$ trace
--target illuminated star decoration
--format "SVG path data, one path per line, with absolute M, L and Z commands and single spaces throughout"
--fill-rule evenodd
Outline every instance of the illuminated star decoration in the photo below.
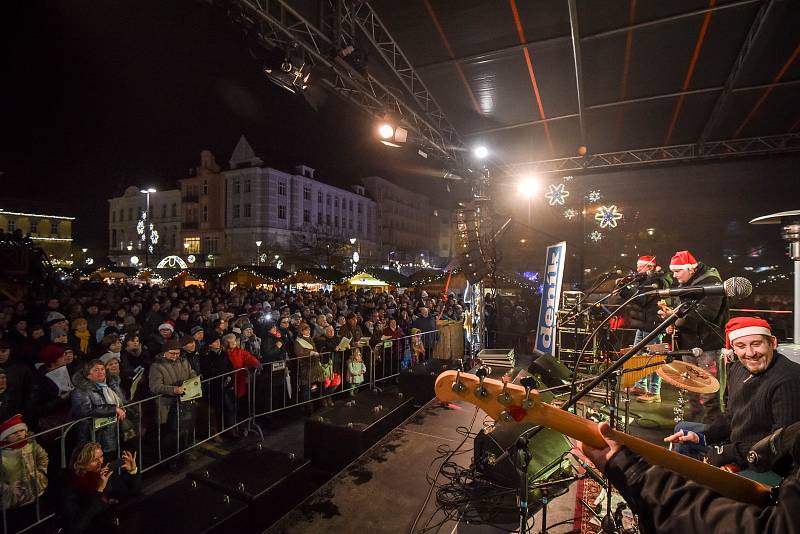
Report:
M 588 193 L 587 198 L 590 202 L 597 202 L 601 199 L 601 195 L 599 190 L 593 190 Z
M 550 184 L 547 192 L 544 197 L 547 199 L 550 206 L 560 205 L 564 205 L 566 200 L 570 193 L 565 188 L 564 184 Z
M 570 208 L 569 208 L 564 211 L 564 217 L 569 220 L 572 220 L 576 218 L 578 214 L 577 210 Z
M 618 211 L 616 205 L 611 205 L 609 206 L 601 206 L 596 214 L 594 218 L 599 224 L 601 228 L 615 228 L 619 225 L 617 221 L 623 217 L 622 213 Z
M 603 237 L 603 236 L 602 232 L 596 230 L 592 232 L 591 232 L 588 237 L 593 241 L 595 242 L 599 242 Z

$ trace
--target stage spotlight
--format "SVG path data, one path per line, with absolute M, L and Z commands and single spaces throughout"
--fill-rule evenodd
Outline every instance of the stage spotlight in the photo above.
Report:
M 489 152 L 487 148 L 488 147 L 481 145 L 474 147 L 473 152 L 474 156 L 479 159 L 484 159 L 488 156 Z
M 380 136 L 384 139 L 388 139 L 394 136 L 394 129 L 389 123 L 384 123 L 379 127 L 378 131 Z
M 519 194 L 527 198 L 531 198 L 537 192 L 538 188 L 538 182 L 535 178 L 531 177 L 525 177 L 518 183 L 517 188 Z

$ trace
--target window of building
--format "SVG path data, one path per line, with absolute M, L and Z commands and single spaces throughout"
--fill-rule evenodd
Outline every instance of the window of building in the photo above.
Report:
M 177 215 L 177 205 L 176 203 L 172 203 L 171 208 L 171 215 L 172 217 L 176 217 Z
M 334 217 L 334 226 L 338 228 L 339 226 L 339 217 L 338 215 Z
M 246 179 L 244 185 L 244 192 L 246 193 L 250 193 L 251 191 L 251 181 L 250 179 Z
M 30 220 L 30 233 L 35 234 L 39 233 L 38 232 L 38 221 L 34 220 Z
M 115 223 L 116 221 L 116 211 L 112 210 L 111 213 L 112 223 Z
M 318 212 L 317 217 L 317 225 L 322 225 L 322 221 L 323 215 L 321 212 Z
M 311 200 L 311 187 L 307 185 L 303 187 L 303 196 L 304 200 Z
M 184 250 L 186 254 L 200 254 L 200 237 L 188 237 L 184 239 Z
M 348 222 L 349 226 L 349 229 L 352 230 L 353 228 L 353 222 L 352 217 L 351 220 L 350 218 Z
M 203 222 L 208 222 L 208 206 L 206 205 L 204 205 L 202 209 L 203 217 Z
M 358 220 L 357 227 L 357 228 L 360 233 L 363 229 L 363 222 L 362 220 Z
M 235 194 L 241 193 L 240 192 L 240 183 L 238 179 L 234 179 L 233 184 L 233 189 Z
M 278 185 L 278 191 L 279 195 L 284 196 L 286 196 L 286 183 L 284 182 L 279 182 Z
M 167 205 L 165 204 L 162 205 L 161 214 L 161 219 L 166 218 L 167 214 Z
M 208 181 L 204 179 L 202 189 L 202 193 L 203 195 L 207 195 L 208 193 Z
M 322 204 L 323 200 L 323 194 L 320 190 L 318 193 L 318 203 L 321 204 Z
M 115 248 L 117 244 L 117 231 L 116 229 L 112 229 L 111 234 L 111 248 Z
M 7 232 L 11 233 L 15 231 L 16 229 L 16 220 L 12 219 L 9 219 L 7 225 Z
M 357 210 L 358 214 L 362 214 L 363 212 L 363 206 L 361 202 L 358 203 L 358 208 Z
M 236 204 L 233 207 L 233 218 L 239 218 L 240 216 L 240 205 Z
M 349 211 L 353 212 L 353 202 L 351 198 L 349 201 Z
M 329 193 L 327 196 L 326 194 L 326 203 L 329 207 L 331 204 L 331 197 Z
M 281 219 L 286 219 L 286 206 L 284 205 L 279 205 L 278 208 L 278 218 Z
M 217 253 L 218 249 L 218 238 L 204 238 L 203 245 L 204 245 L 203 252 L 209 254 Z
M 326 214 L 326 225 L 329 226 L 331 225 L 331 216 L 330 214 Z
M 124 221 L 124 209 L 120 209 L 119 212 L 119 221 L 122 222 Z
M 53 237 L 58 236 L 59 232 L 59 223 L 60 222 L 56 221 L 52 223 L 51 228 L 51 233 Z
M 245 204 L 244 207 L 244 217 L 251 217 L 251 204 Z
M 337 210 L 339 207 L 339 199 L 337 196 L 334 200 L 334 206 Z
M 308 209 L 304 209 L 303 214 L 303 222 L 306 223 L 310 223 L 310 212 Z
M 133 220 L 133 209 L 134 208 L 130 207 L 128 209 L 128 219 L 129 221 Z

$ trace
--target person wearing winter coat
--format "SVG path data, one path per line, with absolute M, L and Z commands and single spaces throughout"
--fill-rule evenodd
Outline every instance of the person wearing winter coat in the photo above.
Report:
M 298 392 L 298 398 L 300 402 L 310 400 L 312 392 L 316 392 L 320 382 L 324 379 L 323 372 L 320 362 L 319 354 L 311 337 L 311 327 L 306 323 L 302 323 L 299 328 L 299 334 L 293 345 L 293 353 L 295 359 L 292 366 L 292 371 L 296 370 L 297 374 Z
M 238 346 L 237 339 L 235 334 L 227 334 L 221 339 L 222 347 L 228 358 L 231 363 L 232 368 L 237 371 L 234 375 L 233 379 L 234 385 L 234 394 L 240 406 L 244 404 L 243 398 L 247 395 L 247 389 L 250 378 L 246 368 L 253 369 L 259 369 L 261 365 L 260 361 L 252 354 L 246 350 Z M 238 437 L 238 433 L 235 428 L 232 432 L 233 437 Z M 224 426 L 229 426 L 228 420 Z M 236 422 L 235 415 L 233 421 Z
M 137 467 L 135 453 L 123 451 L 120 458 L 125 462 L 119 472 L 110 470 L 100 444 L 95 442 L 89 442 L 75 449 L 69 471 L 69 481 L 58 502 L 66 534 L 79 534 L 88 531 L 97 516 L 121 499 L 141 494 L 142 490 L 141 474 Z
M 118 450 L 117 435 L 123 436 L 125 432 L 121 428 L 118 432 L 118 426 L 126 417 L 126 412 L 123 407 L 127 399 L 120 386 L 119 377 L 107 373 L 104 363 L 100 359 L 88 361 L 81 370 L 72 375 L 72 381 L 75 388 L 71 394 L 72 414 L 74 419 L 94 418 L 77 424 L 78 443 L 82 444 L 91 441 L 91 425 L 95 425 L 95 440 L 100 443 L 105 453 L 112 453 Z
M 159 396 L 159 424 L 165 425 L 162 436 L 164 436 L 165 452 L 170 455 L 174 454 L 189 447 L 192 443 L 196 400 L 182 401 L 178 398 L 186 392 L 183 384 L 186 380 L 198 376 L 188 361 L 182 357 L 180 344 L 175 338 L 166 341 L 163 347 L 164 351 L 157 356 L 149 371 L 149 384 L 151 392 Z
M 0 424 L 0 446 L 2 457 L 0 465 L 0 499 L 5 512 L 8 532 L 15 532 L 35 522 L 35 503 L 37 498 L 41 497 L 48 485 L 47 472 L 49 460 L 46 451 L 33 439 L 28 437 L 28 428 L 21 415 L 17 414 Z
M 70 398 L 73 385 L 70 378 L 69 365 L 74 361 L 73 349 L 67 345 L 50 344 L 44 348 L 38 358 L 44 363 L 35 371 L 33 381 L 33 404 L 36 408 L 37 412 L 28 416 L 36 422 L 36 427 L 40 432 L 69 422 L 71 417 L 71 403 Z M 53 371 L 63 368 L 59 373 L 67 374 L 66 382 L 60 384 L 55 381 L 55 377 Z
M 96 340 L 88 328 L 88 323 L 86 319 L 82 317 L 78 317 L 72 321 L 69 336 L 69 343 L 75 355 L 81 362 L 85 362 L 89 360 L 94 352 L 95 348 Z
M 242 333 L 239 339 L 239 343 L 242 349 L 253 355 L 260 360 L 262 353 L 262 339 L 255 335 L 253 325 L 249 322 L 244 322 L 241 326 Z

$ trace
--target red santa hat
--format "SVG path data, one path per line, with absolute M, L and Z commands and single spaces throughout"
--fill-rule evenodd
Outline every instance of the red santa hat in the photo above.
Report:
M 16 414 L 1 424 L 0 425 L 0 442 L 5 442 L 10 435 L 21 430 L 28 430 L 27 426 L 22 419 L 22 414 Z
M 670 261 L 670 270 L 696 269 L 698 262 L 694 256 L 687 250 L 679 251 L 674 254 Z
M 646 266 L 649 268 L 656 268 L 656 256 L 645 255 L 640 257 L 637 261 L 637 267 L 640 268 Z
M 726 335 L 726 348 L 731 349 L 731 343 L 738 338 L 750 335 L 763 334 L 761 335 L 772 336 L 771 327 L 767 321 L 757 317 L 736 317 L 729 320 L 725 327 Z

